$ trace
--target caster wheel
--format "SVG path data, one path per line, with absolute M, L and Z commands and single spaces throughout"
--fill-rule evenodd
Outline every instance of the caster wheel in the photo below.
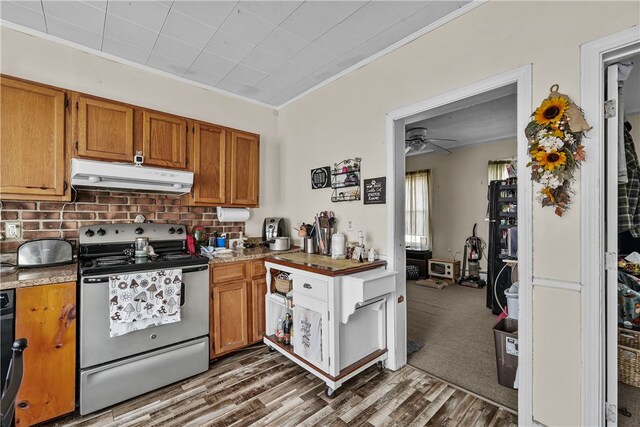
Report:
M 327 386 L 325 390 L 325 396 L 331 399 L 334 398 L 335 394 L 335 390 Z
M 385 363 L 382 361 L 378 361 L 377 364 L 378 371 L 382 372 L 385 368 Z
M 276 351 L 275 348 L 274 348 L 270 346 L 268 346 L 268 349 L 269 353 L 272 353 Z

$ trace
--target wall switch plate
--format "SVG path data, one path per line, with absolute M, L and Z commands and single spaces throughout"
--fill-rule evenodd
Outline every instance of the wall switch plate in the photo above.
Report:
M 8 239 L 20 238 L 20 222 L 7 222 L 5 232 L 7 240 Z
M 354 231 L 353 222 L 353 220 L 352 219 L 348 219 L 347 222 L 347 231 Z

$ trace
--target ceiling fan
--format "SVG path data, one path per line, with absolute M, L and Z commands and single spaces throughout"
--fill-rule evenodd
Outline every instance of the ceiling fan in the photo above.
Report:
M 427 134 L 428 132 L 427 128 L 423 127 L 416 127 L 418 128 L 413 128 L 406 131 L 405 148 L 405 155 L 410 153 L 417 154 L 428 148 L 432 149 L 435 151 L 445 154 L 449 154 L 452 152 L 436 144 L 436 142 L 456 142 L 458 141 L 453 139 L 433 138 L 429 138 Z

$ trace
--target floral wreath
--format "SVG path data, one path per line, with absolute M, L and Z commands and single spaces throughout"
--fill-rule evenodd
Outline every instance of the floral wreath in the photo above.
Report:
M 568 96 L 558 93 L 559 85 L 551 86 L 551 93 L 534 112 L 531 120 L 525 129 L 525 133 L 529 141 L 528 149 L 531 161 L 526 165 L 532 167 L 532 180 L 542 185 L 538 199 L 543 207 L 554 206 L 556 215 L 561 216 L 568 208 L 572 196 L 571 184 L 574 180 L 575 171 L 585 159 L 584 147 L 581 143 L 584 133 L 592 128 L 585 121 L 582 111 L 571 100 Z

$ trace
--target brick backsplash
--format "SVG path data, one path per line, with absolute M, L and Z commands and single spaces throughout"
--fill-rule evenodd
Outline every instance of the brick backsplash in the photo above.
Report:
M 96 190 L 77 190 L 74 202 L 26 201 L 2 201 L 0 212 L 0 227 L 4 236 L 6 221 L 20 221 L 22 228 L 22 240 L 9 239 L 0 241 L 0 253 L 13 252 L 24 241 L 41 238 L 63 238 L 71 241 L 76 248 L 78 237 L 78 228 L 87 225 L 130 222 L 139 214 L 144 215 L 149 222 L 162 223 L 174 223 L 187 226 L 188 230 L 197 225 L 204 226 L 207 233 L 215 231 L 228 233 L 230 238 L 238 238 L 240 231 L 244 232 L 245 224 L 241 222 L 218 222 L 215 207 L 195 207 L 182 205 L 179 195 L 173 195 L 119 191 L 119 192 Z

